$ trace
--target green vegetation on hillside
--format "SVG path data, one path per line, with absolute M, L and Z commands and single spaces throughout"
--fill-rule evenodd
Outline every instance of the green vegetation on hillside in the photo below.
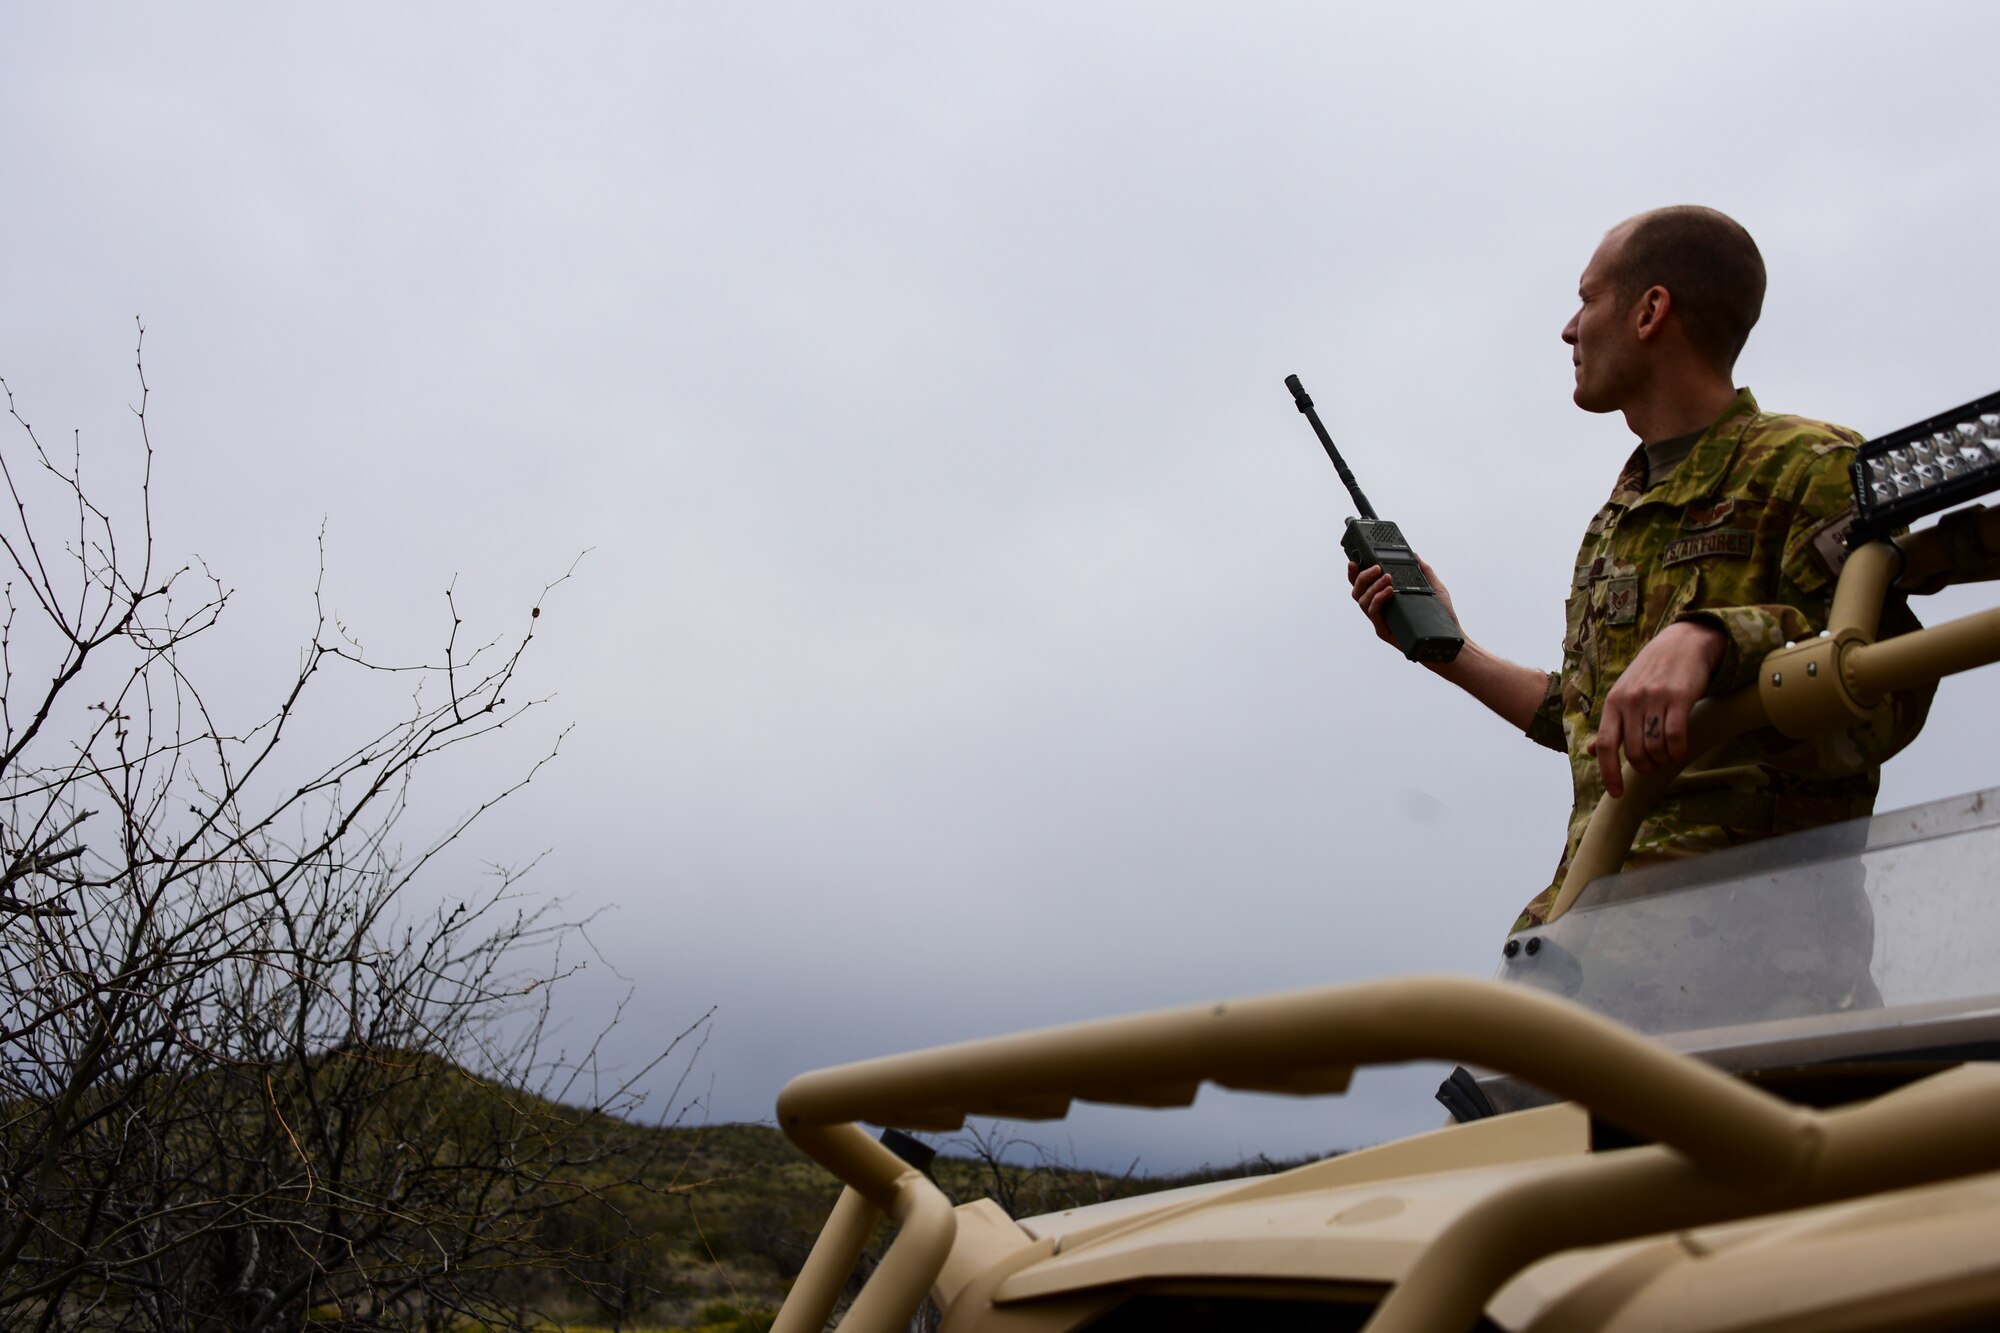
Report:
M 601 1259 L 571 1259 L 564 1274 L 570 1310 L 580 1316 L 591 1307 L 607 1329 L 756 1329 L 774 1313 L 838 1196 L 839 1184 L 772 1126 L 746 1124 L 655 1129 L 661 1174 L 641 1188 L 626 1187 L 606 1195 L 606 1209 L 568 1241 L 599 1246 Z M 1153 1177 L 1130 1169 L 1116 1176 L 1054 1161 L 1029 1138 L 970 1132 L 936 1142 L 943 1150 L 930 1172 L 954 1203 L 990 1196 L 1020 1217 L 1218 1179 L 1277 1171 L 1293 1164 L 1261 1160 L 1229 1168 Z M 864 1275 L 887 1240 L 886 1227 L 862 1267 Z M 621 1312 L 610 1307 L 612 1297 L 626 1301 Z

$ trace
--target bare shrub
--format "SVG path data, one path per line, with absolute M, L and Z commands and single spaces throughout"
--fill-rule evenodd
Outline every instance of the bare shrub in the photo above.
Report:
M 0 1324 L 10 1328 L 221 1330 L 529 1325 L 535 1310 L 573 1289 L 550 1275 L 584 1259 L 554 1221 L 583 1199 L 613 1210 L 645 1188 L 647 1141 L 624 1120 L 639 1108 L 636 1083 L 700 1027 L 681 1033 L 645 1070 L 599 1078 L 597 1037 L 566 1056 L 548 1038 L 550 990 L 588 939 L 552 905 L 522 896 L 516 871 L 498 870 L 479 892 L 430 910 L 409 906 L 403 891 L 495 803 L 533 780 L 560 744 L 411 850 L 402 841 L 417 769 L 449 748 L 480 745 L 539 706 L 510 696 L 542 611 L 538 598 L 514 633 L 471 644 L 450 591 L 438 656 L 414 663 L 373 660 L 320 605 L 315 632 L 255 725 L 230 729 L 196 677 L 194 645 L 224 617 L 230 593 L 204 566 L 156 564 L 143 358 L 130 481 L 109 498 L 85 483 L 81 444 L 53 457 L 6 392 L 14 431 L 0 449 L 5 596 L 0 606 Z M 340 700 L 392 678 L 401 712 L 356 725 L 329 760 L 302 759 L 294 736 L 308 701 Z

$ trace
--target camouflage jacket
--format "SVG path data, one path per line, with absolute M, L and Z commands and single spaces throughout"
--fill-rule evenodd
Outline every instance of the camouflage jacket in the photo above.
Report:
M 1764 653 L 1816 633 L 1825 625 L 1853 504 L 1848 468 L 1861 437 L 1841 427 L 1760 412 L 1748 390 L 1744 390 L 1661 484 L 1648 487 L 1646 454 L 1636 450 L 1584 535 L 1567 598 L 1563 662 L 1525 732 L 1532 740 L 1569 754 L 1575 792 L 1564 851 L 1552 884 L 1527 905 L 1514 930 L 1543 921 L 1604 787 L 1598 763 L 1585 748 L 1599 727 L 1603 697 L 1643 646 L 1668 623 L 1695 619 L 1722 629 L 1727 641 L 1709 693 L 1724 694 L 1750 683 Z M 1641 825 L 1626 865 L 1669 859 L 1871 813 L 1882 761 L 1914 736 L 1928 707 L 1930 690 L 1897 697 L 1886 719 L 1812 741 L 1793 741 L 1768 730 L 1729 743 L 1679 777 Z M 1885 610 L 1880 631 L 1885 638 L 1917 623 L 1900 601 Z

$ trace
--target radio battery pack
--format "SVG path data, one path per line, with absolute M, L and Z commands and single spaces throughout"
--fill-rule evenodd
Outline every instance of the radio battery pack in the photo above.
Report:
M 1459 626 L 1424 573 L 1416 555 L 1394 522 L 1377 518 L 1347 518 L 1341 545 L 1350 560 L 1363 569 L 1378 565 L 1390 579 L 1393 592 L 1385 611 L 1385 620 L 1397 644 L 1409 661 L 1444 662 L 1455 659 L 1464 642 Z

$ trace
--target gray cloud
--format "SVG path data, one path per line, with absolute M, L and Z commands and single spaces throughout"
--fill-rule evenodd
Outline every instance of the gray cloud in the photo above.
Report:
M 1575 412 L 1558 332 L 1598 233 L 1643 206 L 1700 199 L 1742 216 L 1771 261 L 1771 301 L 1742 371 L 1767 404 L 1882 431 L 1991 388 L 1990 10 L 1970 3 L 1891 12 L 1795 4 L 1634 14 L 1595 7 L 1022 6 L 975 15 L 929 6 L 467 7 L 16 15 L 1 64 L 0 367 L 46 429 L 79 429 L 94 458 L 130 448 L 129 318 L 147 316 L 163 548 L 200 552 L 238 588 L 233 635 L 210 663 L 247 709 L 305 635 L 319 521 L 328 521 L 329 597 L 364 636 L 413 651 L 441 631 L 446 582 L 485 624 L 510 624 L 583 547 L 592 553 L 549 604 L 532 680 L 577 727 L 560 762 L 476 841 L 494 861 L 554 849 L 533 883 L 616 911 L 597 931 L 637 990 L 632 1049 L 720 1003 L 705 1066 L 717 1119 L 764 1117 L 783 1078 L 818 1063 L 1125 1009 L 1412 970 L 1489 971 L 1500 931 L 1552 866 L 1567 798 L 1563 767 L 1381 650 L 1346 606 L 1335 533 L 1345 501 L 1279 382 L 1300 372 L 1377 499 L 1443 569 L 1476 636 L 1527 662 L 1554 655 L 1566 561 L 1630 442 L 1618 423 Z M 1084 1161 L 1170 1165 L 1355 1143 L 1435 1123 L 1423 1073 L 1367 1080 L 1348 1102 L 1221 1101 L 1188 1116 L 1082 1117 L 1067 1130 Z M 1889 772 L 1884 801 L 1901 803 L 1985 782 L 1967 729 L 1937 727 Z M 455 809 L 492 783 L 488 762 L 439 771 L 428 800 Z M 578 1013 L 616 988 L 601 968 L 577 992 Z

